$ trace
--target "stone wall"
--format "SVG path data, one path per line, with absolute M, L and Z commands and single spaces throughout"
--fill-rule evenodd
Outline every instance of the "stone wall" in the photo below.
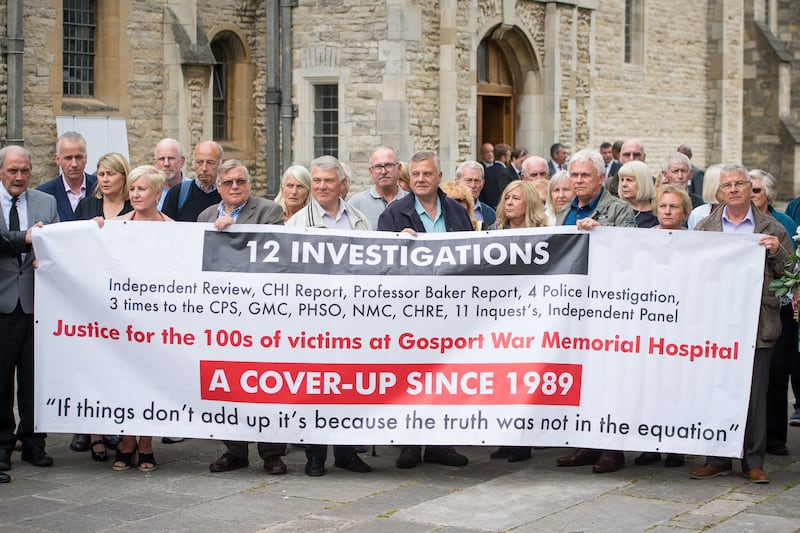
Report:
M 494 25 L 501 24 L 530 42 L 540 78 L 516 100 L 537 103 L 526 110 L 528 120 L 541 122 L 528 129 L 543 147 L 555 140 L 566 141 L 572 150 L 634 136 L 643 140 L 652 170 L 683 141 L 693 145 L 695 163 L 701 167 L 719 160 L 744 160 L 766 166 L 781 148 L 774 124 L 762 131 L 743 132 L 743 114 L 751 123 L 773 103 L 765 82 L 775 75 L 755 36 L 744 32 L 745 0 L 644 2 L 644 56 L 640 65 L 623 63 L 624 0 L 582 0 L 544 3 L 531 0 L 459 0 L 455 3 L 425 0 L 299 0 L 292 15 L 294 101 L 300 109 L 292 131 L 295 156 L 307 142 L 310 107 L 301 77 L 317 71 L 336 77 L 341 88 L 340 157 L 353 168 L 352 192 L 370 185 L 367 169 L 369 150 L 383 142 L 399 147 L 405 160 L 417 149 L 440 149 L 463 160 L 475 156 L 476 46 Z M 24 3 L 24 138 L 34 155 L 34 184 L 56 175 L 52 160 L 56 115 L 120 116 L 126 118 L 132 164 L 149 163 L 154 143 L 167 133 L 186 140 L 184 145 L 209 136 L 210 92 L 201 84 L 203 66 L 190 67 L 187 81 L 175 92 L 176 73 L 165 64 L 171 49 L 166 1 L 133 0 L 118 7 L 118 93 L 80 102 L 61 98 L 60 51 L 61 43 L 60 2 L 31 0 Z M 277 133 L 265 130 L 266 57 L 265 10 L 261 1 L 170 0 L 180 13 L 196 14 L 196 23 L 210 40 L 219 29 L 234 28 L 246 41 L 252 78 L 245 81 L 252 108 L 249 147 L 231 146 L 228 154 L 244 159 L 254 175 L 256 194 L 264 190 L 267 144 L 277 142 Z M 791 117 L 800 124 L 800 74 L 795 64 L 800 58 L 800 15 L 791 0 L 779 0 L 779 35 L 796 59 L 791 72 Z M 0 110 L 6 107 L 6 71 L 0 68 Z M 444 112 L 440 86 L 456 81 L 450 89 Z M 442 28 L 442 17 L 453 9 L 455 23 Z M 0 0 L 0 24 L 5 24 L 5 1 Z M 0 134 L 5 135 L 5 113 L 0 113 Z M 456 56 L 439 61 L 443 48 Z M 190 161 L 192 146 L 183 146 Z M 742 154 L 743 138 L 749 152 Z M 448 147 L 442 147 L 443 130 Z
M 592 81 L 593 105 L 593 122 L 590 126 L 592 146 L 598 147 L 601 142 L 638 138 L 645 146 L 648 164 L 653 172 L 659 170 L 663 159 L 685 141 L 692 144 L 694 163 L 703 169 L 710 161 L 710 110 L 708 106 L 708 53 L 705 30 L 709 22 L 705 2 L 645 2 L 645 26 L 644 59 L 642 64 L 624 64 L 624 0 L 601 0 L 595 15 L 595 53 Z

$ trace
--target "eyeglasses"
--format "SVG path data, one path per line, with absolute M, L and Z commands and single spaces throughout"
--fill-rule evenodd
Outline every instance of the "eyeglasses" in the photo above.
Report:
M 242 187 L 248 184 L 248 180 L 244 179 L 237 179 L 233 180 L 226 180 L 219 182 L 219 186 L 226 188 L 231 188 L 234 184 L 239 187 Z
M 728 182 L 720 184 L 719 188 L 723 190 L 729 190 L 734 187 L 738 189 L 741 189 L 747 186 L 751 182 L 747 181 L 738 181 L 734 182 Z
M 763 188 L 759 187 L 753 187 L 752 190 L 753 193 L 758 194 L 762 192 Z
M 370 168 L 376 172 L 391 171 L 397 167 L 399 163 L 393 162 L 377 165 L 372 165 Z

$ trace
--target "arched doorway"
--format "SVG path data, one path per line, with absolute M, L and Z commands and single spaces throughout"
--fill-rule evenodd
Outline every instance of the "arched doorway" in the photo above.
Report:
M 529 39 L 520 28 L 497 25 L 488 31 L 477 49 L 477 141 L 476 149 L 486 142 L 494 143 L 503 142 L 513 147 L 524 146 L 532 153 L 540 153 L 547 141 L 546 128 L 544 124 L 544 94 L 539 62 Z
M 487 142 L 494 144 L 502 142 L 515 146 L 514 93 L 513 79 L 508 63 L 500 46 L 491 38 L 487 37 L 480 44 L 478 50 L 478 74 L 477 99 L 478 111 L 477 115 L 478 147 Z

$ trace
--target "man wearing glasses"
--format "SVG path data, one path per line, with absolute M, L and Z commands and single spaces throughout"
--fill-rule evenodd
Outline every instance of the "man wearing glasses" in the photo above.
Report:
M 197 222 L 213 222 L 216 229 L 222 231 L 232 224 L 283 224 L 283 209 L 276 203 L 268 199 L 251 196 L 251 178 L 248 170 L 239 160 L 230 159 L 220 165 L 216 184 L 221 198 L 220 202 L 205 209 L 197 218 Z M 248 466 L 248 442 L 223 440 L 227 451 L 209 466 L 210 472 L 226 472 Z M 277 443 L 259 442 L 257 446 L 259 455 L 264 461 L 263 468 L 268 474 L 281 475 L 287 473 L 287 467 L 280 457 L 286 453 L 286 443 Z
M 465 161 L 457 167 L 455 180 L 464 185 L 470 190 L 473 200 L 473 208 L 472 219 L 478 221 L 482 222 L 485 228 L 495 223 L 496 218 L 496 211 L 490 206 L 480 201 L 479 197 L 485 183 L 484 176 L 484 168 L 482 164 L 475 161 Z
M 202 141 L 195 147 L 193 164 L 197 176 L 194 180 L 181 182 L 179 186 L 173 187 L 167 192 L 161 211 L 174 220 L 192 222 L 196 221 L 199 214 L 208 207 L 219 203 L 221 198 L 217 190 L 217 173 L 223 158 L 223 149 L 219 144 L 213 141 Z
M 355 195 L 349 200 L 349 204 L 363 213 L 373 228 L 377 227 L 378 219 L 388 205 L 394 201 L 404 197 L 408 193 L 397 186 L 402 167 L 398 159 L 397 151 L 389 147 L 381 146 L 374 149 L 370 156 L 369 172 L 374 183 L 372 187 Z
M 754 233 L 763 234 L 758 243 L 766 248 L 763 283 L 749 401 L 744 438 L 744 454 L 741 462 L 743 475 L 753 483 L 769 483 L 769 479 L 763 468 L 767 436 L 767 394 L 771 359 L 774 346 L 781 332 L 780 302 L 768 288 L 770 282 L 782 275 L 784 262 L 792 250 L 791 241 L 782 224 L 772 217 L 759 211 L 751 202 L 752 186 L 747 170 L 742 165 L 727 165 L 722 168 L 719 187 L 723 196 L 723 206 L 697 224 L 695 231 L 719 231 L 727 233 Z M 707 457 L 705 465 L 690 472 L 690 479 L 707 479 L 732 473 L 732 462 L 730 458 L 720 457 Z
M 620 166 L 623 165 L 629 161 L 636 160 L 645 162 L 646 154 L 642 142 L 637 139 L 629 139 L 623 143 L 620 152 Z M 616 174 L 615 176 L 607 177 L 605 185 L 611 195 L 619 198 L 618 188 L 619 178 Z

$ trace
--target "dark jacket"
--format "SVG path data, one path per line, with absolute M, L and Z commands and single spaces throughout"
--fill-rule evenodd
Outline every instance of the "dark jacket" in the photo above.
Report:
M 75 220 L 88 220 L 98 216 L 105 218 L 103 210 L 103 198 L 98 199 L 94 196 L 88 196 L 82 199 L 81 199 L 75 211 Z M 132 211 L 132 207 L 127 199 L 123 205 L 122 210 L 113 216 L 118 216 L 126 213 Z
M 782 248 L 773 255 L 766 253 L 757 336 L 757 348 L 769 348 L 773 346 L 780 335 L 782 329 L 779 300 L 768 287 L 773 280 L 782 276 L 784 263 L 792 248 L 790 239 L 782 224 L 772 217 L 762 213 L 751 203 L 755 222 L 754 233 L 766 234 L 778 237 Z M 722 216 L 724 210 L 721 206 L 695 226 L 695 231 L 722 231 Z
M 76 219 L 71 205 L 64 188 L 62 177 L 60 174 L 59 176 L 37 187 L 37 189 L 53 196 L 56 200 L 57 210 L 60 222 L 69 221 Z M 84 173 L 86 184 L 86 197 L 93 196 L 97 181 L 96 176 L 90 174 Z
M 389 205 L 379 218 L 377 230 L 382 231 L 401 231 L 406 228 L 410 228 L 419 233 L 426 230 L 415 208 L 416 195 L 411 193 Z M 446 232 L 461 231 L 473 231 L 474 229 L 466 209 L 458 203 L 448 197 L 440 188 L 437 193 L 441 204 L 442 214 L 445 218 Z

